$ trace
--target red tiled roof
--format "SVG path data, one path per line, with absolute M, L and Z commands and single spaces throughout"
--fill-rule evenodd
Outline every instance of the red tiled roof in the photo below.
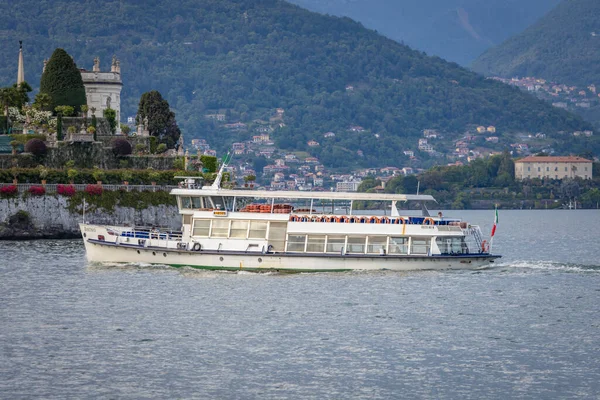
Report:
M 515 163 L 533 163 L 537 162 L 554 163 L 562 162 L 579 163 L 590 163 L 593 161 L 585 159 L 581 157 L 573 156 L 529 156 L 522 159 L 515 161 Z

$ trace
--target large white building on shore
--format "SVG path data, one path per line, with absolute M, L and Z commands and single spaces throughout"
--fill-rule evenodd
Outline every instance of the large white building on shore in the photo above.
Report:
M 520 180 L 530 178 L 563 179 L 574 178 L 578 177 L 584 179 L 592 179 L 592 161 L 581 157 L 569 156 L 530 156 L 515 161 L 515 179 Z

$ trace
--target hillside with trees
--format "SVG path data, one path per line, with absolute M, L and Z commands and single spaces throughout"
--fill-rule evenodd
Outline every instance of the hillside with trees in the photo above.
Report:
M 23 0 L 16 6 L 6 7 L 0 17 L 0 39 L 5 43 L 25 42 L 26 78 L 36 88 L 44 60 L 59 46 L 71 54 L 79 67 L 91 66 L 95 55 L 106 61 L 115 53 L 120 60 L 124 85 L 121 104 L 122 116 L 136 116 L 141 94 L 155 89 L 161 93 L 177 116 L 177 123 L 187 138 L 205 138 L 218 150 L 228 148 L 232 142 L 251 139 L 258 121 L 272 121 L 277 109 L 284 110 L 283 117 L 275 123 L 271 136 L 281 148 L 307 151 L 331 167 L 401 165 L 406 161 L 403 150 L 414 147 L 424 128 L 461 134 L 471 125 L 492 125 L 502 132 L 542 132 L 559 140 L 556 151 L 570 151 L 570 142 L 558 133 L 593 128 L 579 117 L 552 106 L 514 88 L 486 79 L 455 64 L 426 55 L 378 34 L 349 19 L 320 15 L 279 0 L 175 0 L 167 4 L 157 0 L 148 1 L 142 6 L 132 0 L 71 2 L 57 0 L 42 2 Z M 5 57 L 0 59 L 0 84 L 10 84 L 16 74 L 17 48 L 13 61 L 9 47 L 5 47 Z M 249 129 L 225 129 L 222 123 L 206 116 L 223 114 L 224 122 Z M 324 132 L 336 132 L 334 139 L 322 140 Z M 323 143 L 312 149 L 306 143 L 314 139 Z
M 585 87 L 591 84 L 600 85 L 600 18 L 600 2 L 596 0 L 563 0 L 561 3 L 532 26 L 498 46 L 488 50 L 473 63 L 473 69 L 481 74 L 507 77 L 518 76 L 533 76 L 557 82 Z
M 517 209 L 522 208 L 531 209 L 566 208 L 570 202 L 577 202 L 579 207 L 599 209 L 600 205 L 600 163 L 593 163 L 593 179 L 584 180 L 580 178 L 570 179 L 527 179 L 520 181 L 515 179 L 514 160 L 508 152 L 485 159 L 478 159 L 465 166 L 437 166 L 417 175 L 397 176 L 388 181 L 383 189 L 385 193 L 416 193 L 418 185 L 422 193 L 432 195 L 438 202 L 437 209 L 490 209 L 495 207 Z M 362 181 L 358 191 L 372 192 L 381 186 L 381 182 L 371 177 Z
M 485 1 L 475 0 L 339 0 L 288 0 L 293 3 L 321 13 L 349 17 L 399 42 L 403 42 L 414 48 L 463 65 L 468 65 L 487 49 L 501 43 L 512 35 L 518 34 L 559 3 L 560 0 L 489 0 Z

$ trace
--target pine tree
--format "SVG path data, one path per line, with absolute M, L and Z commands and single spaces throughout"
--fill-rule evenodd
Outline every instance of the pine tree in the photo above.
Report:
M 170 109 L 169 104 L 158 91 L 151 91 L 143 94 L 140 100 L 137 117 L 137 124 L 144 123 L 147 117 L 148 125 L 148 130 L 151 136 L 157 137 L 159 143 L 165 143 L 168 148 L 174 148 L 179 138 L 181 133 L 175 120 L 175 115 Z
M 40 92 L 47 93 L 51 98 L 52 103 L 50 109 L 54 110 L 56 106 L 69 105 L 74 107 L 76 113 L 80 112 L 80 107 L 86 104 L 86 96 L 81 74 L 75 63 L 65 50 L 57 48 L 53 53 L 47 64 L 40 83 Z

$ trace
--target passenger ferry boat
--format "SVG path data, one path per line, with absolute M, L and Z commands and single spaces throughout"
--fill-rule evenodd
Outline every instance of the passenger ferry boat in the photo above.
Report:
M 479 227 L 460 220 L 438 216 L 422 216 L 401 216 L 397 208 L 399 202 L 416 201 L 420 202 L 435 201 L 432 196 L 422 195 L 225 189 L 220 187 L 223 167 L 212 185 L 201 187 L 194 177 L 184 177 L 181 186 L 170 193 L 176 197 L 182 221 L 181 231 L 177 231 L 88 224 L 84 222 L 80 225 L 88 260 L 94 262 L 159 264 L 180 267 L 186 266 L 211 270 L 305 272 L 364 270 L 398 270 L 472 269 L 484 266 L 501 256 L 491 254 L 488 243 L 484 240 Z M 358 202 L 375 202 L 389 205 L 377 215 L 372 211 L 366 212 L 356 211 Z M 347 208 L 344 214 L 334 213 L 341 205 Z

